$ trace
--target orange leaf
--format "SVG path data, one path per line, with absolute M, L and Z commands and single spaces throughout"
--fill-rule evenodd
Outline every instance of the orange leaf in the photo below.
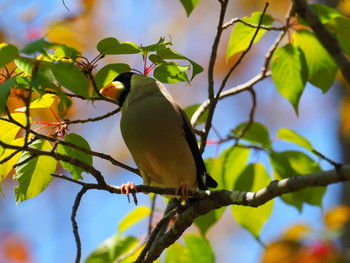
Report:
M 294 241 L 278 241 L 270 244 L 266 249 L 261 261 L 263 263 L 295 263 L 295 258 L 296 254 L 301 250 L 302 245 Z

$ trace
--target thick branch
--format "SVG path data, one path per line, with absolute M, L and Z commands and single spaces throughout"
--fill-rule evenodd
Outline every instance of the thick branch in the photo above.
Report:
M 334 170 L 306 175 L 297 176 L 279 181 L 272 181 L 269 186 L 255 193 L 251 192 L 235 191 L 227 191 L 223 190 L 211 192 L 207 199 L 202 200 L 198 199 L 188 206 L 186 210 L 179 216 L 170 230 L 157 240 L 157 242 L 151 249 L 147 255 L 147 258 L 142 262 L 152 262 L 157 259 L 164 250 L 176 241 L 189 226 L 193 223 L 194 219 L 201 215 L 203 215 L 214 209 L 234 204 L 257 207 L 283 194 L 297 191 L 312 186 L 325 186 L 334 183 L 350 180 L 350 166 L 344 166 L 342 169 Z
M 327 30 L 323 25 L 315 14 L 308 5 L 305 0 L 293 0 L 295 12 L 299 14 L 308 24 L 312 29 L 321 43 L 332 57 L 339 67 L 346 81 L 350 84 L 350 62 L 345 55 L 337 40 L 334 35 Z

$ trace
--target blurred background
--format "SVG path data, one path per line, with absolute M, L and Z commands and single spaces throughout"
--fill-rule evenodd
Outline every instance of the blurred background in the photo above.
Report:
M 155 44 L 161 36 L 173 42 L 173 49 L 202 65 L 206 70 L 192 81 L 191 85 L 181 83 L 166 86 L 183 107 L 203 102 L 207 96 L 207 68 L 218 19 L 219 6 L 218 1 L 202 0 L 189 18 L 179 1 L 169 0 L 65 0 L 65 6 L 61 0 L 0 0 L 0 40 L 21 47 L 33 40 L 44 37 L 53 42 L 64 43 L 81 51 L 84 56 L 91 59 L 98 55 L 96 44 L 104 37 L 114 37 L 123 42 L 128 41 L 144 45 Z M 12 263 L 23 262 L 54 263 L 74 261 L 76 250 L 70 219 L 72 206 L 79 187 L 66 181 L 54 179 L 50 186 L 39 196 L 16 205 L 13 189 L 16 183 L 9 178 L 3 182 L 3 194 L 0 198 L 0 262 Z M 350 162 L 350 103 L 349 90 L 340 77 L 326 95 L 311 85 L 307 86 L 300 102 L 299 117 L 295 115 L 293 108 L 276 90 L 270 78 L 255 86 L 258 101 L 255 120 L 268 127 L 271 139 L 275 137 L 276 131 L 281 128 L 290 128 L 310 140 L 317 150 L 336 162 Z M 89 191 L 84 197 L 77 215 L 84 259 L 103 241 L 117 232 L 118 222 L 134 208 L 134 204 L 129 204 L 125 196 L 112 195 L 102 191 Z M 323 228 L 323 213 L 339 203 L 349 202 L 350 198 L 345 195 L 347 183 L 343 185 L 329 185 L 323 200 L 323 208 L 304 205 L 303 212 L 299 213 L 295 208 L 287 205 L 277 198 L 272 216 L 265 226 L 261 235 L 262 242 L 267 243 L 276 240 L 283 231 L 296 223 L 306 224 L 317 233 L 321 233 Z M 237 225 L 228 211 L 223 217 L 207 234 L 214 250 L 217 262 L 226 262 L 231 257 L 237 262 L 253 263 L 259 262 L 264 249 L 248 232 Z M 113 116 L 98 123 L 71 126 L 69 131 L 82 135 L 89 143 L 93 150 L 110 154 L 118 160 L 134 166 L 130 156 L 120 136 L 119 125 L 119 116 Z M 242 93 L 236 96 L 225 99 L 219 103 L 213 124 L 222 137 L 239 124 L 248 120 L 251 103 L 250 94 Z M 252 50 L 230 79 L 227 88 L 243 83 L 258 73 L 264 59 L 264 55 L 277 36 L 277 32 L 268 32 Z M 114 109 L 114 105 L 76 101 L 66 114 L 65 118 L 76 119 L 98 116 Z M 95 159 L 94 166 L 101 171 L 109 183 L 117 185 L 130 181 L 141 184 L 141 179 L 135 175 L 113 166 L 103 160 Z M 235 17 L 249 16 L 253 12 L 263 10 L 266 1 L 248 0 L 232 0 L 227 13 L 226 22 Z M 226 30 L 221 42 L 215 73 L 217 84 L 221 80 L 234 60 L 226 62 L 226 46 L 231 30 Z M 129 63 L 134 68 L 142 70 L 142 57 L 138 54 L 129 56 L 109 56 L 99 62 L 97 70 L 107 63 Z M 291 1 L 271 0 L 267 13 L 283 21 Z M 149 221 L 145 220 L 126 234 L 140 236 L 147 231 Z M 204 157 L 216 157 L 226 146 L 207 146 Z M 350 1 L 339 1 L 338 8 L 346 14 L 350 14 Z M 276 150 L 300 149 L 286 143 L 276 142 L 274 146 Z M 141 205 L 150 205 L 149 196 L 137 194 Z M 45 121 L 53 117 L 49 113 L 36 115 L 37 120 Z M 327 162 L 320 162 L 322 169 L 333 169 Z M 336 6 L 338 1 L 325 1 Z M 165 207 L 159 198 L 158 207 Z M 209 138 L 218 138 L 213 132 Z M 91 180 L 88 174 L 84 176 L 87 181 Z M 264 159 L 257 154 L 255 160 Z M 198 232 L 194 226 L 191 231 Z

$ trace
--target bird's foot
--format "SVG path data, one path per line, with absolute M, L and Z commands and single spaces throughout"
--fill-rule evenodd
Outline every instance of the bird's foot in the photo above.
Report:
M 177 189 L 175 193 L 177 195 L 181 195 L 182 200 L 184 201 L 188 201 L 188 190 L 189 190 L 187 185 L 184 183 L 182 183 Z
M 120 187 L 121 194 L 122 193 L 126 194 L 126 195 L 128 199 L 129 204 L 130 202 L 130 193 L 132 194 L 135 205 L 137 205 L 138 201 L 136 195 L 137 189 L 134 183 L 133 182 L 129 182 L 125 184 L 122 184 Z

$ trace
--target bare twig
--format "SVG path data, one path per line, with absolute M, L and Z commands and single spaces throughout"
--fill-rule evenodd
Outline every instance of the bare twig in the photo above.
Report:
M 66 120 L 65 119 L 64 124 L 79 124 L 91 122 L 99 121 L 112 116 L 121 111 L 119 106 L 118 108 L 112 111 L 100 116 L 93 118 L 82 119 L 74 120 Z
M 228 22 L 224 24 L 222 28 L 225 29 L 226 29 L 235 24 L 236 23 L 241 23 L 252 28 L 259 28 L 259 26 L 258 25 L 254 25 L 247 22 L 246 22 L 240 18 L 233 18 Z M 285 29 L 285 27 L 284 26 L 280 27 L 273 27 L 262 25 L 261 24 L 260 28 L 263 29 L 271 31 L 284 31 Z
M 81 243 L 78 226 L 76 219 L 77 212 L 82 199 L 83 195 L 87 192 L 88 188 L 82 187 L 82 188 L 78 193 L 75 199 L 74 204 L 72 208 L 71 220 L 73 229 L 73 233 L 75 238 L 76 243 L 77 251 L 75 262 L 78 263 L 80 263 L 82 246 L 81 247 Z
M 219 99 L 221 99 L 235 95 L 240 93 L 250 88 L 257 83 L 270 76 L 271 72 L 267 71 L 264 75 L 260 73 L 251 79 L 244 83 L 224 91 L 220 94 Z M 202 115 L 208 108 L 210 104 L 210 100 L 205 100 L 193 115 L 191 119 L 191 123 L 194 127 L 198 121 L 198 120 Z
M 273 54 L 284 37 L 287 32 L 289 27 L 290 21 L 293 11 L 293 5 L 291 4 L 288 10 L 285 18 L 286 20 L 285 25 L 283 28 L 283 29 L 276 39 L 275 41 L 266 54 L 263 66 L 261 69 L 261 74 L 264 75 L 268 72 L 269 64 L 271 60 Z
M 236 145 L 237 145 L 239 141 L 249 129 L 254 121 L 254 117 L 256 106 L 256 94 L 255 92 L 252 88 L 247 90 L 250 92 L 252 99 L 252 105 L 250 113 L 248 122 L 246 126 L 242 129 L 238 132 L 240 133 L 236 135 Z
M 135 262 L 135 263 L 146 262 L 145 259 L 147 256 L 148 258 L 147 254 L 151 248 L 154 243 L 159 232 L 165 225 L 165 228 L 168 224 L 169 220 L 175 216 L 177 212 L 177 210 L 178 209 L 174 208 L 163 217 L 158 223 L 156 227 L 153 231 L 151 235 L 150 235 L 145 247 L 144 248 L 141 252 L 138 258 Z
M 243 51 L 236 63 L 233 65 L 224 78 L 218 91 L 215 96 L 216 97 L 211 97 L 211 94 L 209 94 L 209 107 L 208 116 L 205 125 L 204 132 L 200 138 L 200 151 L 203 152 L 205 148 L 209 132 L 211 128 L 212 122 L 213 117 L 216 106 L 220 98 L 220 95 L 223 90 L 224 89 L 229 78 L 232 73 L 241 62 L 245 56 L 249 51 L 251 48 L 258 33 L 268 6 L 270 4 L 266 3 L 265 7 L 259 21 L 258 26 L 249 44 L 247 50 Z M 221 25 L 221 31 L 222 29 L 222 23 Z M 212 80 L 212 84 L 214 85 L 214 83 Z M 218 42 L 220 39 L 219 37 Z M 224 11 L 226 10 L 225 8 Z

